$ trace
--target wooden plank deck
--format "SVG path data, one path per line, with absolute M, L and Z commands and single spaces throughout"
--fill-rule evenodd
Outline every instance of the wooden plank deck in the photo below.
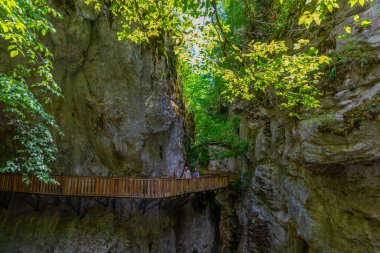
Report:
M 188 179 L 176 178 L 154 178 L 150 179 L 128 178 L 107 177 L 97 176 L 52 176 L 55 180 L 59 182 L 59 185 L 51 184 L 45 184 L 33 177 L 29 185 L 22 183 L 22 176 L 15 174 L 0 174 L 0 191 L 30 193 L 52 195 L 72 196 L 95 197 L 116 197 L 149 199 L 168 198 L 190 193 L 209 191 L 215 190 L 227 187 L 229 183 L 229 176 L 219 175 Z

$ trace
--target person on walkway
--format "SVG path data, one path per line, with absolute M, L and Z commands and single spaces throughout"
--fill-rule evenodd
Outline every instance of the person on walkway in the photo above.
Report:
M 189 169 L 188 168 L 187 166 L 186 169 L 186 170 L 184 174 L 184 178 L 186 179 L 190 179 L 191 177 L 191 173 Z
M 197 170 L 196 168 L 193 174 L 194 179 L 195 178 L 199 178 L 199 176 L 200 176 L 198 171 Z

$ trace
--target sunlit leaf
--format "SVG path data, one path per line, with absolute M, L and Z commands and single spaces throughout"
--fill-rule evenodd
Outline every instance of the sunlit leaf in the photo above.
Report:
M 364 28 L 371 24 L 372 24 L 372 22 L 367 20 L 363 20 L 361 23 L 361 27 L 365 27 Z
M 11 57 L 16 57 L 17 56 L 19 52 L 16 50 L 15 51 L 11 51 L 10 54 Z

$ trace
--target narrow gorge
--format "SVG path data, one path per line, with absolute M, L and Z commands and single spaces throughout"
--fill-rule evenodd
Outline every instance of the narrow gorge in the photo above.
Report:
M 221 58 L 225 53 L 227 60 L 233 53 L 233 39 L 223 41 L 223 36 L 244 34 L 242 41 L 261 41 L 281 38 L 286 46 L 293 47 L 295 39 L 305 36 L 319 52 L 337 60 L 329 62 L 317 83 L 320 106 L 308 111 L 295 106 L 302 116 L 295 117 L 273 104 L 281 100 L 271 95 L 278 87 L 268 88 L 255 96 L 259 102 L 236 99 L 231 102 L 218 93 L 217 99 L 202 109 L 188 109 L 197 102 L 214 96 L 210 87 L 197 98 L 189 98 L 189 91 L 198 90 L 195 79 L 190 79 L 180 62 L 184 57 L 177 52 L 174 43 L 164 47 L 159 43 L 141 44 L 120 38 L 120 32 L 126 29 L 123 15 L 112 14 L 112 1 L 102 1 L 99 10 L 82 0 L 52 1 L 48 3 L 62 15 L 61 19 L 50 18 L 56 33 L 49 33 L 41 39 L 54 55 L 53 77 L 61 88 L 62 96 L 45 106 L 64 134 L 53 133 L 57 144 L 56 161 L 51 163 L 52 175 L 99 176 L 127 178 L 182 178 L 186 166 L 204 171 L 233 175 L 228 188 L 161 199 L 146 199 L 54 196 L 24 193 L 0 192 L 0 252 L 39 253 L 103 252 L 214 253 L 250 252 L 255 253 L 376 253 L 380 250 L 380 1 L 376 0 L 350 6 L 346 1 L 331 1 L 340 5 L 319 24 L 306 29 L 296 19 L 297 31 L 292 30 L 289 24 L 277 34 L 267 35 L 266 22 L 280 22 L 283 2 L 293 3 L 305 1 L 252 0 L 252 9 L 269 10 L 264 18 L 258 14 L 245 14 L 248 21 L 242 26 L 237 25 L 239 19 L 231 14 L 234 5 L 245 1 L 199 1 L 207 3 L 201 10 L 214 6 L 216 11 L 202 22 L 223 26 L 228 23 L 231 31 L 218 31 L 220 58 L 209 61 L 226 64 Z M 19 147 L 12 140 L 12 129 L 6 126 L 5 106 L 0 96 L 0 162 L 5 163 Z M 19 60 L 9 56 L 8 45 L 1 36 L 0 53 L 0 73 L 6 72 Z M 216 144 L 207 131 L 213 133 L 220 122 L 234 122 L 236 116 L 239 120 L 222 129 L 222 137 L 227 141 Z M 199 82 L 215 87 L 219 78 L 205 72 Z M 303 6 L 292 12 L 288 6 L 286 19 L 303 14 Z M 194 58 L 203 53 L 203 47 L 188 47 Z M 369 25 L 352 24 L 360 15 Z M 191 4 L 186 1 L 184 19 L 190 14 Z M 204 120 L 203 111 L 217 122 Z M 169 41 L 169 32 L 165 30 L 163 41 Z M 144 23 L 147 35 L 152 24 Z M 212 113 L 214 109 L 224 116 L 219 118 Z M 192 17 L 200 27 L 200 16 Z M 241 63 L 252 59 L 242 56 Z M 232 131 L 240 141 L 230 137 Z M 259 73 L 259 67 L 248 64 Z M 213 64 L 206 61 L 194 65 Z M 148 7 L 142 14 L 149 16 Z M 145 4 L 139 0 L 127 2 Z M 227 82 L 224 94 L 229 94 Z M 202 44 L 213 43 L 200 39 Z M 184 1 L 174 1 L 176 6 Z M 202 125 L 204 132 L 197 132 Z M 288 53 L 282 51 L 278 57 Z

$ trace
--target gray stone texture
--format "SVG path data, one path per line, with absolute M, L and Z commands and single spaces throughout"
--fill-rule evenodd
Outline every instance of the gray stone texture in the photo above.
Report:
M 183 156 L 181 146 L 183 127 L 181 117 L 173 110 L 173 105 L 181 106 L 181 101 L 177 101 L 174 94 L 175 78 L 171 73 L 165 59 L 153 49 L 128 42 L 118 41 L 116 32 L 122 29 L 117 21 L 104 13 L 96 13 L 81 1 L 69 1 L 60 9 L 64 19 L 54 21 L 57 32 L 48 36 L 47 42 L 55 56 L 54 77 L 62 88 L 63 98 L 54 102 L 52 110 L 65 136 L 58 138 L 59 150 L 58 159 L 53 172 L 62 174 L 136 176 L 174 176 L 182 173 Z
M 344 115 L 363 105 L 366 100 L 379 95 L 380 85 L 379 67 L 380 53 L 380 3 L 375 0 L 370 7 L 340 10 L 324 29 L 330 36 L 343 33 L 343 27 L 353 20 L 354 15 L 359 14 L 371 20 L 373 25 L 363 31 L 354 28 L 349 39 L 365 57 L 372 56 L 377 60 L 362 67 L 354 66 L 339 77 L 339 85 L 322 99 L 322 107 L 317 113 L 299 121 L 290 120 L 272 109 L 258 108 L 259 116 L 243 119 L 241 123 L 241 137 L 249 142 L 248 150 L 244 159 L 228 159 L 210 164 L 213 169 L 223 166 L 253 173 L 243 180 L 250 188 L 246 191 L 226 191 L 217 196 L 218 208 L 214 206 L 214 195 L 189 200 L 185 198 L 161 202 L 134 200 L 98 200 L 58 198 L 43 198 L 38 201 L 37 196 L 18 195 L 9 203 L 9 195 L 0 197 L 4 208 L 0 209 L 0 252 L 189 252 L 320 253 L 380 253 L 380 118 L 362 120 L 360 127 L 343 134 L 321 131 L 321 127 L 332 122 L 340 126 L 344 125 Z M 181 119 L 175 112 L 172 105 L 181 103 L 174 96 L 175 80 L 164 60 L 152 49 L 118 41 L 115 34 L 121 27 L 104 13 L 94 13 L 91 9 L 80 3 L 64 7 L 63 21 L 56 21 L 57 33 L 46 39 L 55 54 L 55 78 L 61 85 L 64 97 L 50 108 L 66 136 L 57 138 L 60 150 L 55 172 L 61 174 L 139 176 L 172 176 L 180 174 L 183 161 L 181 142 L 183 131 Z M 347 45 L 347 41 L 336 41 L 327 51 L 340 53 Z
M 214 196 L 210 194 L 191 196 L 169 200 L 148 200 L 88 198 L 48 197 L 40 197 L 22 194 L 11 197 L 11 193 L 6 194 L 2 193 L 0 197 L 2 201 L 12 198 L 10 204 L 5 208 L 0 208 L 0 252 L 35 253 L 118 253 L 126 252 L 135 253 L 147 252 L 162 253 L 174 253 L 215 252 L 216 241 L 215 228 L 214 208 L 211 204 Z
M 379 95 L 380 85 L 380 4 L 378 0 L 369 5 L 351 10 L 341 9 L 325 28 L 324 32 L 331 35 L 342 34 L 344 26 L 353 22 L 353 16 L 357 14 L 372 21 L 372 26 L 362 31 L 355 28 L 347 41 L 336 41 L 336 46 L 327 51 L 341 53 L 348 43 L 354 43 L 364 62 L 369 55 L 373 62 L 359 66 L 346 62 L 348 69 L 339 79 L 335 89 L 324 96 L 321 110 L 299 121 L 287 119 L 272 109 L 259 108 L 259 117 L 246 117 L 241 124 L 241 136 L 249 142 L 248 152 L 239 170 L 252 172 L 252 177 L 247 179 L 250 186 L 248 191 L 242 195 L 240 200 L 229 201 L 228 194 L 222 195 L 218 200 L 222 209 L 229 213 L 229 218 L 221 217 L 221 229 L 237 236 L 232 243 L 228 234 L 221 234 L 220 243 L 229 249 L 224 252 L 236 252 L 311 253 L 361 253 L 380 252 L 380 115 L 372 119 L 362 118 L 360 126 L 345 132 L 321 131 L 321 127 L 330 124 L 343 128 L 347 114 L 362 106 L 367 100 Z M 358 119 L 360 115 L 352 114 Z M 231 223 L 237 223 L 232 228 Z
M 55 101 L 49 110 L 53 114 L 64 133 L 64 137 L 56 136 L 59 150 L 57 162 L 53 166 L 53 174 L 74 175 L 94 175 L 140 177 L 168 177 L 181 175 L 184 160 L 182 148 L 183 121 L 173 107 L 181 109 L 180 93 L 175 74 L 163 57 L 155 49 L 117 40 L 117 33 L 121 28 L 119 23 L 104 13 L 96 13 L 81 1 L 59 1 L 59 10 L 63 16 L 63 20 L 53 20 L 57 33 L 48 35 L 45 40 L 54 55 L 54 78 L 61 85 L 63 97 Z M 215 221 L 212 195 L 199 195 L 163 201 L 142 200 L 47 197 L 43 196 L 0 194 L 0 252 L 50 253 L 73 252 L 115 253 L 120 252 L 179 252 L 183 253 L 212 252 L 215 245 Z

